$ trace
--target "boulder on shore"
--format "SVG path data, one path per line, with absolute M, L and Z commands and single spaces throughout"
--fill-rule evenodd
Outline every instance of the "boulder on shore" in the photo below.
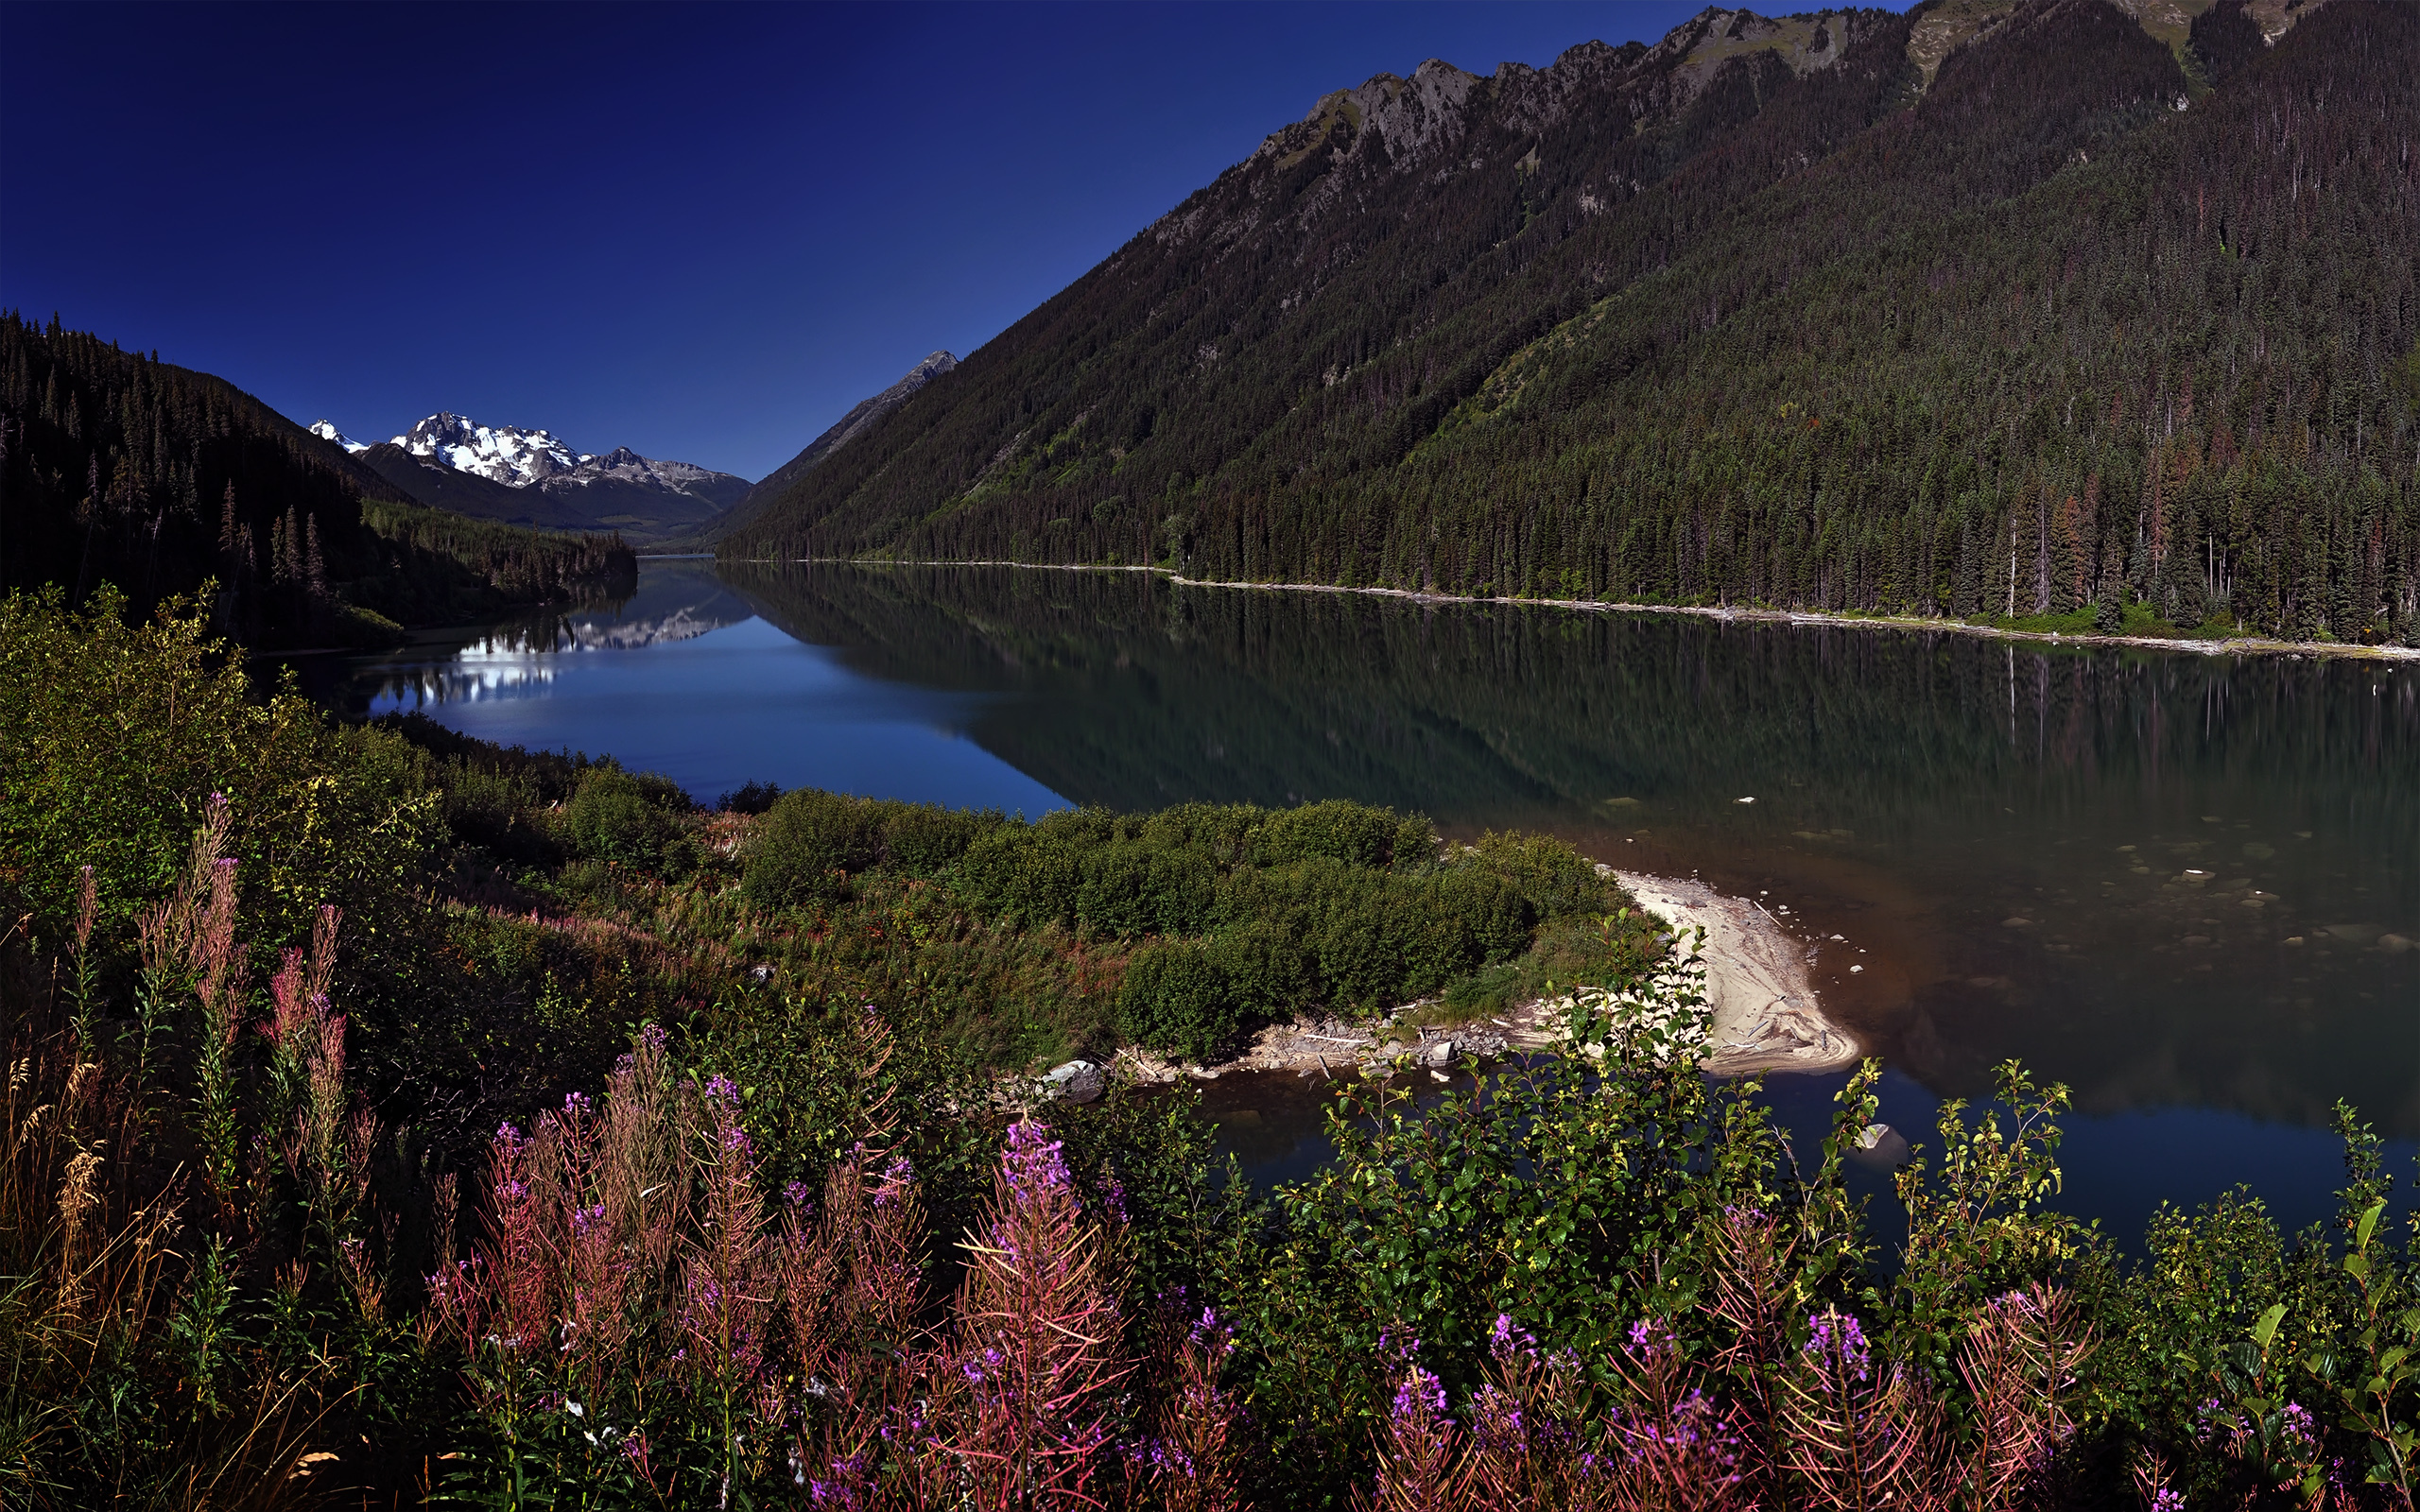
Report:
M 1075 1059 L 1058 1066 L 1044 1075 L 1041 1080 L 1046 1094 L 1055 1097 L 1063 1097 L 1080 1105 L 1097 1101 L 1106 1091 L 1106 1076 L 1100 1067 L 1085 1059 Z

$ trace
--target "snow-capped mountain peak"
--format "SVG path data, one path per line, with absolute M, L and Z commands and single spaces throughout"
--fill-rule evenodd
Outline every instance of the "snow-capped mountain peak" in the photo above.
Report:
M 368 444 L 355 441 L 343 434 L 329 421 L 321 419 L 308 427 L 310 433 L 335 443 L 349 453 L 358 453 L 368 449 Z
M 543 429 L 529 430 L 508 426 L 486 426 L 446 411 L 420 421 L 408 433 L 393 438 L 393 443 L 412 455 L 516 489 L 569 473 L 596 458 L 589 455 L 576 452 Z

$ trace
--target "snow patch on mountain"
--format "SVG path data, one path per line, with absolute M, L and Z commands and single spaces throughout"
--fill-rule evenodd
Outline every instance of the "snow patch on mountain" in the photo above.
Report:
M 342 433 L 331 422 L 321 418 L 308 427 L 309 432 L 337 445 L 348 453 L 358 453 L 367 450 L 369 443 L 356 442 Z
M 484 425 L 446 411 L 420 421 L 409 432 L 394 438 L 392 442 L 413 455 L 518 489 L 568 474 L 594 459 L 591 455 L 577 453 L 544 430 Z
M 623 502 L 650 495 L 685 496 L 717 511 L 748 490 L 748 480 L 691 463 L 646 457 L 624 446 L 600 455 L 578 451 L 546 430 L 485 424 L 450 412 L 439 412 L 392 438 L 391 444 L 425 462 L 516 489 L 531 489 L 560 496 L 577 490 L 594 490 L 605 496 L 593 501 L 596 508 L 608 515 Z M 330 422 L 321 421 L 311 429 L 356 453 L 368 449 L 342 437 Z

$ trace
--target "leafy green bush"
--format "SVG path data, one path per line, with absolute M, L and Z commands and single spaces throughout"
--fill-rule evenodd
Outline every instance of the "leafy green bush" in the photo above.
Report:
M 887 804 L 883 831 L 887 861 L 892 869 L 908 876 L 936 877 L 957 864 L 978 839 L 1008 822 L 998 810 L 951 810 L 933 805 L 902 804 Z
M 1541 919 L 1602 916 L 1619 904 L 1618 887 L 1597 873 L 1594 866 L 1567 844 L 1550 836 L 1489 831 L 1476 843 L 1468 862 L 1514 887 Z
M 1226 974 L 1209 948 L 1193 941 L 1173 941 L 1144 946 L 1129 960 L 1117 1001 L 1117 1027 L 1127 1039 L 1160 1054 L 1207 1059 L 1233 1042 L 1242 1024 Z
M 633 776 L 613 765 L 591 770 L 562 812 L 562 825 L 575 851 L 584 858 L 628 867 L 663 868 L 676 875 L 688 869 L 684 837 L 671 812 L 675 805 L 686 808 L 685 796 L 662 778 Z
M 933 877 L 955 866 L 979 838 L 1007 823 L 996 810 L 953 811 L 933 806 L 857 798 L 801 788 L 782 796 L 767 812 L 749 849 L 743 885 L 747 898 L 759 907 L 779 908 L 811 902 L 829 903 L 848 895 L 848 876 L 881 868 L 906 876 Z
M 441 813 L 456 843 L 479 848 L 500 860 L 548 866 L 562 860 L 563 848 L 550 831 L 533 819 L 543 803 L 536 786 L 518 774 L 457 762 L 441 774 L 442 795 Z
M 784 795 L 766 815 L 748 850 L 743 884 L 744 894 L 757 906 L 770 909 L 838 901 L 847 895 L 847 874 L 872 868 L 883 858 L 881 814 L 873 801 L 802 788 Z
M 1384 868 L 1427 861 L 1434 852 L 1434 832 L 1424 818 L 1399 816 L 1392 812 L 1340 800 L 1330 800 L 1271 813 L 1256 827 L 1253 859 L 1263 866 L 1283 865 L 1313 858 L 1326 858 L 1361 868 Z
M 1232 1003 L 1241 1014 L 1269 1019 L 1280 1018 L 1315 998 L 1318 980 L 1312 957 L 1300 935 L 1281 921 L 1254 919 L 1221 930 L 1209 940 L 1209 954 L 1227 982 Z
M 78 868 L 92 866 L 103 934 L 130 930 L 136 907 L 166 887 L 214 792 L 225 794 L 233 810 L 231 848 L 242 880 L 243 926 L 248 937 L 281 945 L 308 933 L 312 913 L 324 902 L 340 905 L 369 932 L 400 907 L 439 833 L 437 795 L 429 789 L 426 757 L 380 730 L 337 729 L 287 682 L 265 701 L 252 697 L 241 658 L 210 638 L 204 622 L 168 612 L 141 627 L 123 623 L 123 599 L 105 586 L 82 611 L 66 610 L 56 589 L 0 598 L 0 886 L 17 894 L 39 934 L 55 938 L 74 914 Z

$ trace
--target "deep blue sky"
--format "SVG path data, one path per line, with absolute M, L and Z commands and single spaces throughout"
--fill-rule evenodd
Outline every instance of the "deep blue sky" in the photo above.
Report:
M 436 409 L 552 431 L 589 452 L 619 445 L 758 477 L 935 348 L 966 355 L 1332 90 L 1436 57 L 1480 73 L 1508 59 L 1542 65 L 1583 39 L 1654 41 L 1700 3 L 1625 4 L 490 7 L 0 5 L 0 302 L 227 377 L 302 423 L 326 416 L 360 440 L 386 438 Z

